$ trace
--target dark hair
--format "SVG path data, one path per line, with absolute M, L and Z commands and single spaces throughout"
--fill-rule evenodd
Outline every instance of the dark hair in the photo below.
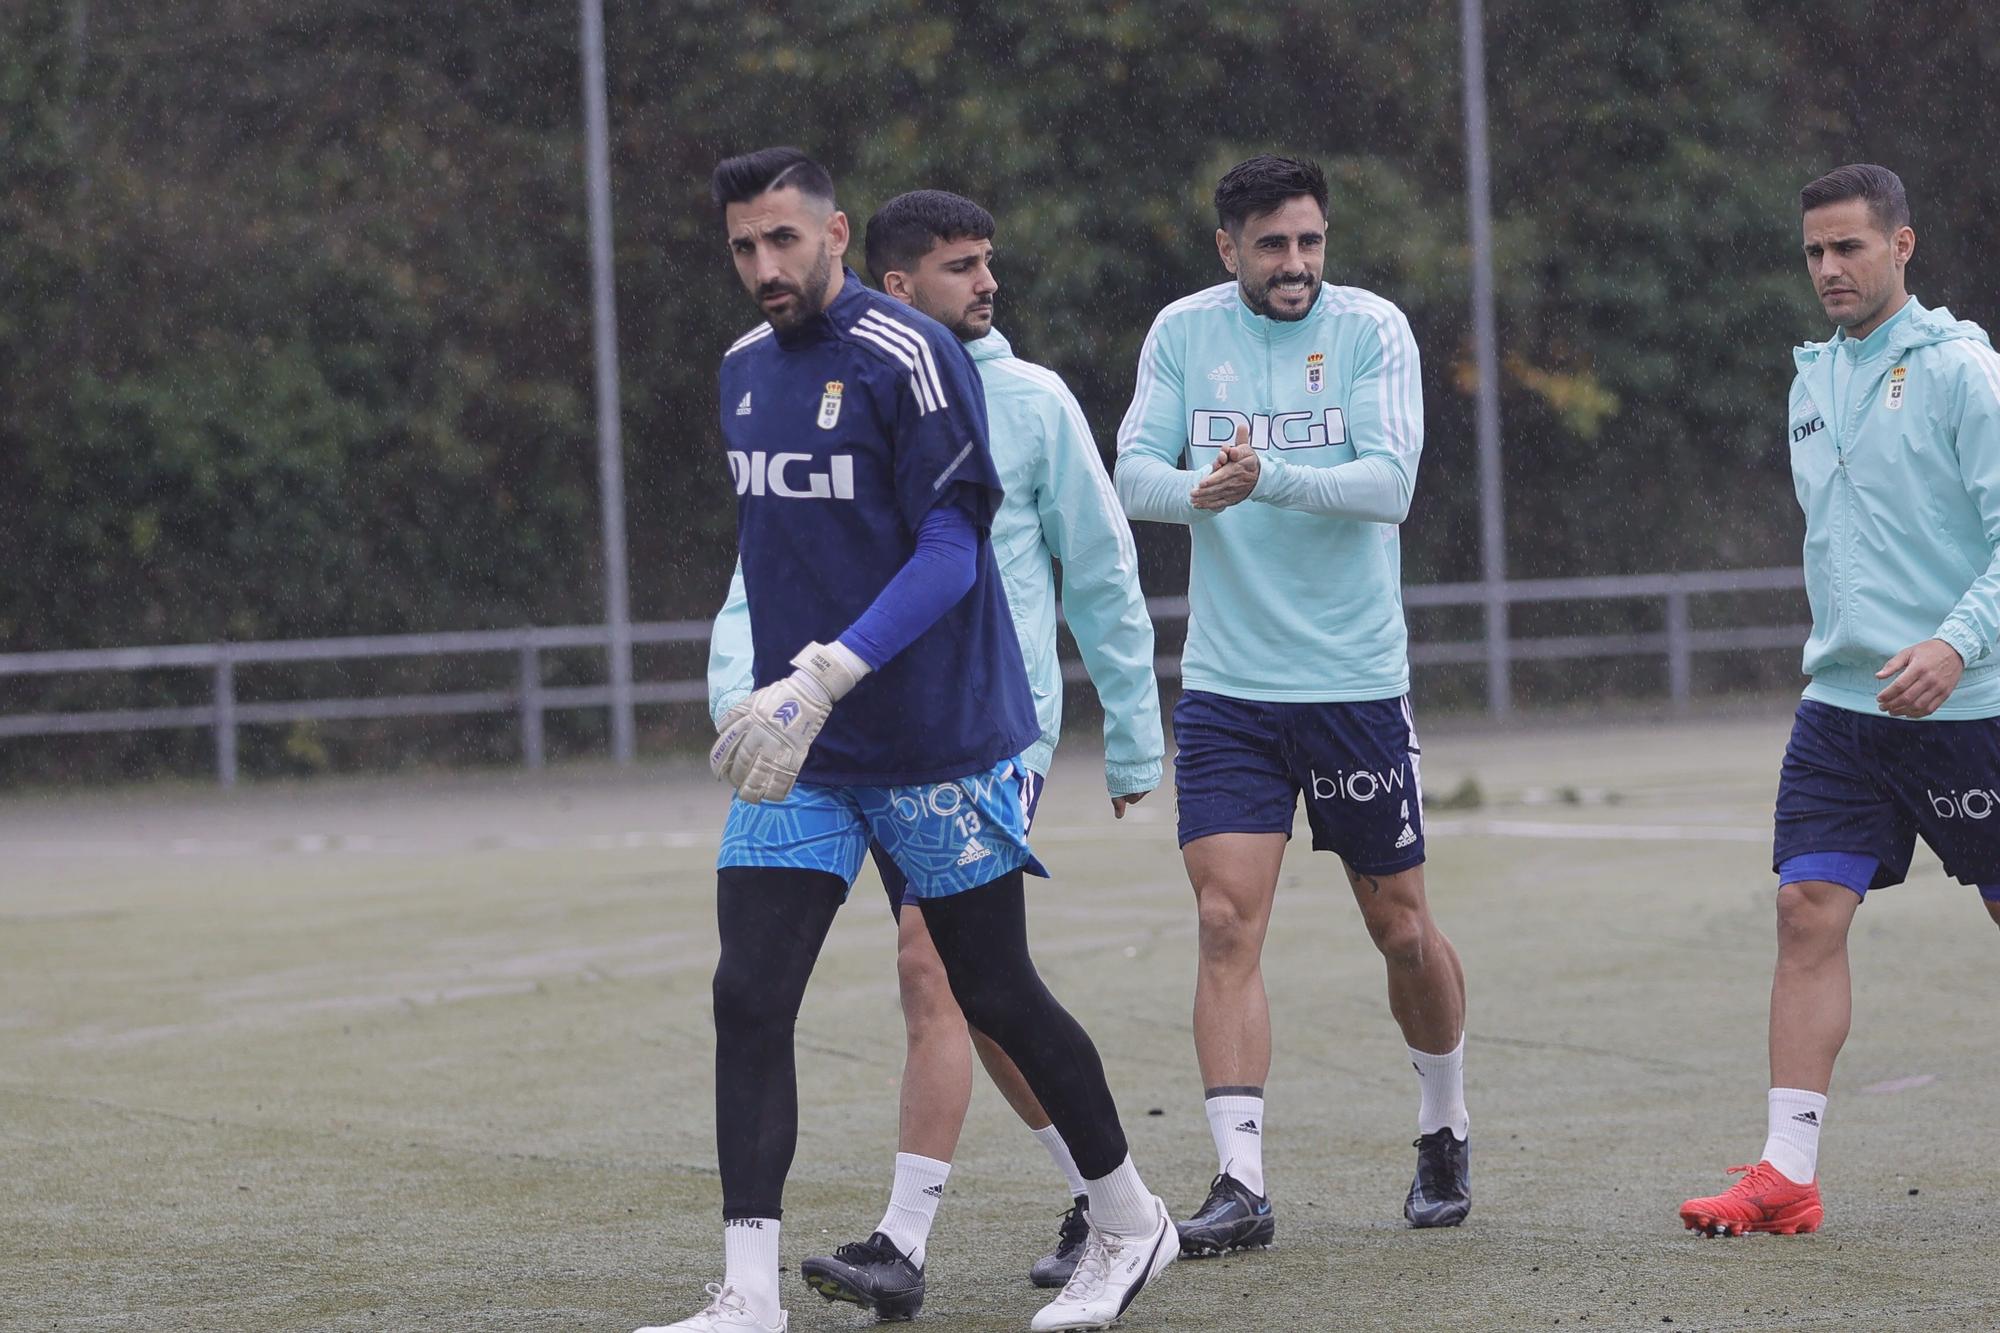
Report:
M 833 182 L 825 169 L 799 149 L 791 147 L 771 147 L 724 159 L 714 169 L 711 179 L 711 195 L 718 208 L 753 199 L 771 190 L 783 187 L 796 188 L 803 194 L 832 206 L 835 199 Z
M 891 199 L 872 215 L 866 225 L 864 245 L 866 265 L 878 287 L 887 272 L 909 270 L 938 244 L 960 240 L 989 240 L 996 228 L 992 215 L 974 201 L 950 192 L 927 189 L 908 192 Z
M 1324 173 L 1315 161 L 1262 154 L 1240 163 L 1228 171 L 1217 184 L 1214 199 L 1219 225 L 1234 234 L 1248 219 L 1273 212 L 1294 197 L 1310 195 L 1324 213 L 1329 197 Z
M 1866 201 L 1874 218 L 1885 232 L 1891 233 L 1910 223 L 1911 215 L 1903 181 L 1888 168 L 1872 164 L 1850 164 L 1838 168 L 1807 184 L 1800 192 L 1801 213 L 1857 197 Z

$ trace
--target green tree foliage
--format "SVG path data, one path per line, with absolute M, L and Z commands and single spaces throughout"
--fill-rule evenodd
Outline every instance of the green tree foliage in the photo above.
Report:
M 19 0 L 0 15 L 0 556 L 0 650 L 590 621 L 600 610 L 575 8 L 523 0 L 418 7 L 384 0 L 191 0 L 169 7 Z M 643 617 L 705 615 L 721 596 L 734 529 L 712 395 L 716 356 L 757 317 L 727 267 L 705 181 L 716 157 L 772 142 L 797 142 L 829 163 L 856 225 L 894 192 L 933 185 L 973 194 L 1000 220 L 1002 327 L 1075 386 L 1108 452 L 1141 338 L 1161 304 L 1219 279 L 1208 190 L 1229 163 L 1264 148 L 1317 155 L 1334 180 L 1329 277 L 1379 289 L 1409 311 L 1424 355 L 1430 439 L 1405 546 L 1413 580 L 1473 577 L 1478 553 L 1457 10 L 1452 0 L 1276 4 L 1235 0 L 1015 7 L 948 0 L 682 0 L 667 6 L 607 4 L 634 609 Z M 1996 190 L 1979 90 L 2000 62 L 2000 12 L 1965 0 L 1897 7 L 1854 0 L 1488 0 L 1511 570 L 1519 575 L 1789 563 L 1798 553 L 1780 417 L 1790 344 L 1823 334 L 1798 262 L 1794 190 L 1839 160 L 1882 159 L 1906 173 L 1921 234 L 1915 290 L 1988 322 L 1996 265 L 1983 234 Z M 1170 591 L 1184 574 L 1177 536 L 1146 533 L 1148 586 Z

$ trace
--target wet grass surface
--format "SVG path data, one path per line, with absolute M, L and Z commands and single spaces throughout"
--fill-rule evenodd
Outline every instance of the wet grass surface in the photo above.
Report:
M 725 800 L 703 772 L 671 765 L 622 776 L 604 771 L 256 787 L 230 795 L 186 788 L 0 800 L 0 1328 L 82 1330 L 625 1329 L 690 1313 L 720 1269 L 707 982 L 714 955 L 711 855 Z M 1400 1224 L 1417 1097 L 1370 947 L 1335 862 L 1292 846 L 1266 961 L 1279 1057 L 1270 1083 L 1268 1169 L 1280 1223 L 1276 1250 L 1170 1268 L 1126 1320 L 1131 1329 L 1984 1328 L 2000 1326 L 2000 1172 L 1991 1159 L 2000 940 L 1977 901 L 1921 853 L 1911 883 L 1867 904 L 1855 929 L 1856 1023 L 1835 1087 L 1822 1163 L 1828 1222 L 1816 1237 L 1704 1242 L 1680 1230 L 1674 1207 L 1757 1153 L 1762 1134 L 1764 1013 L 1773 951 L 1767 823 L 1787 717 L 1783 709 L 1704 722 L 1433 730 L 1424 737 L 1427 790 L 1479 789 L 1478 807 L 1432 811 L 1430 893 L 1469 973 L 1475 1211 L 1461 1231 L 1412 1234 Z M 1058 877 L 1033 889 L 1033 927 L 1044 974 L 1099 1041 L 1142 1171 L 1178 1212 L 1197 1204 L 1214 1169 L 1189 1034 L 1195 927 L 1164 794 L 1114 825 L 1082 743 L 1051 778 L 1036 844 Z M 851 1329 L 865 1321 L 797 1283 L 799 1259 L 870 1230 L 886 1197 L 902 1050 L 888 919 L 870 871 L 837 924 L 798 1027 L 803 1126 L 783 1236 L 793 1330 Z M 982 1084 L 934 1234 L 924 1328 L 1019 1330 L 1045 1297 L 1025 1281 L 1068 1199 L 1041 1152 Z

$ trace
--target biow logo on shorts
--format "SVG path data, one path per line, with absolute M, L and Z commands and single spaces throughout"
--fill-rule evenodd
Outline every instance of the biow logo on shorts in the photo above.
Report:
M 1317 800 L 1342 799 L 1364 804 L 1380 795 L 1403 791 L 1408 782 L 1408 768 L 1406 763 L 1386 771 L 1354 770 L 1337 770 L 1331 775 L 1322 775 L 1316 769 L 1310 772 L 1312 797 Z
M 816 455 L 802 452 L 783 452 L 768 454 L 763 451 L 730 450 L 727 455 L 736 493 L 785 498 L 829 498 L 852 501 L 855 497 L 853 457 L 845 455 L 826 457 L 824 470 L 811 470 Z
M 949 782 L 895 790 L 893 797 L 893 805 L 899 817 L 906 822 L 915 823 L 930 817 L 952 819 L 993 802 L 1003 782 L 1016 782 L 1009 769 L 1006 773 L 988 773 Z M 978 828 L 975 816 L 973 829 Z
M 1983 789 L 1973 788 L 1963 792 L 1951 791 L 1940 794 L 1927 789 L 1926 794 L 1934 813 L 1941 819 L 1960 818 L 1974 820 L 1984 820 L 2000 809 L 2000 789 Z

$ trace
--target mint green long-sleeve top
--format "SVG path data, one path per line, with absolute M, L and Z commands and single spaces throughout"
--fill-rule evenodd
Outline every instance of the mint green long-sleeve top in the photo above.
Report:
M 1131 518 L 1183 524 L 1191 528 L 1190 619 L 1182 670 L 1186 687 L 1240 699 L 1280 702 L 1360 701 L 1399 697 L 1410 689 L 1398 528 L 1409 510 L 1424 433 L 1418 353 L 1406 319 L 1394 304 L 1363 289 L 1325 285 L 1304 319 L 1279 322 L 1251 311 L 1232 281 L 1172 303 L 1159 313 L 1141 351 L 1134 396 L 1118 436 L 1117 488 Z M 1188 495 L 1242 427 L 1259 458 L 1259 477 L 1248 499 L 1218 513 L 1195 509 Z
M 1859 341 L 1844 335 L 1797 348 L 1789 408 L 1791 458 L 1797 498 L 1806 518 L 1804 565 L 1814 627 L 1804 650 L 1805 697 L 1859 712 L 1878 713 L 1876 672 L 1899 650 L 1934 637 L 1949 643 L 1967 664 L 1964 677 L 1932 719 L 1959 720 L 2000 716 L 2000 665 L 1993 653 L 2000 636 L 2000 360 L 1980 326 L 1912 299 L 1888 321 Z

